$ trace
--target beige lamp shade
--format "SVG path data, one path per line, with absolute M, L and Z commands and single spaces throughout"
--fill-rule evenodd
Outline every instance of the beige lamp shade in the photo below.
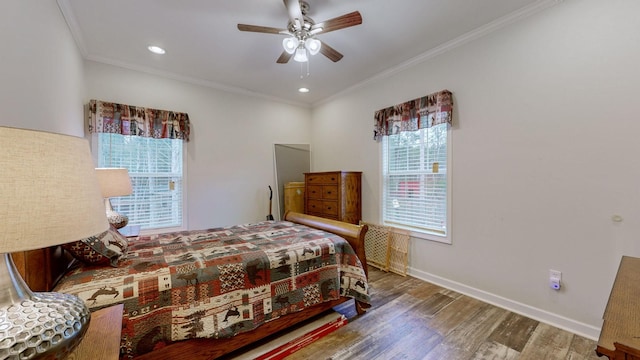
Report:
M 132 194 L 132 186 L 129 174 L 127 168 L 96 168 L 95 170 L 97 174 L 99 184 L 103 198 L 107 198 L 128 195 Z
M 101 233 L 108 228 L 102 197 L 88 142 L 86 139 L 70 136 L 31 130 L 4 127 L 0 127 L 0 229 L 0 252 L 5 253 L 36 249 L 70 242 Z

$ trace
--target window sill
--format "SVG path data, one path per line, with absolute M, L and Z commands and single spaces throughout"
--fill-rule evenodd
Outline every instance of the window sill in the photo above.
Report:
M 395 224 L 386 224 L 386 225 L 405 230 L 409 230 L 411 238 L 417 238 L 436 242 L 446 244 L 452 244 L 450 234 L 445 236 L 438 234 L 425 231 L 418 231 L 414 228 L 405 227 Z

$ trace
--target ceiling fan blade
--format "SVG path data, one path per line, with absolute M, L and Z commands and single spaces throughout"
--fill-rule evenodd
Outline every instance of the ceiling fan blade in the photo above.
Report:
M 311 27 L 312 31 L 319 28 L 323 28 L 322 29 L 321 33 L 325 33 L 357 25 L 362 24 L 362 19 L 361 15 L 358 10 L 329 20 L 327 20 L 316 24 Z
M 277 60 L 277 63 L 281 64 L 285 64 L 288 63 L 288 62 L 293 55 L 285 51 L 283 51 L 283 52 Z
M 291 23 L 294 25 L 295 30 L 300 30 L 302 25 L 304 24 L 304 19 L 301 8 L 299 0 L 284 0 L 285 7 L 286 7 L 288 12 Z
M 237 26 L 240 31 L 256 32 L 261 33 L 281 34 L 283 32 L 288 33 L 288 30 L 285 29 L 269 27 L 253 25 L 242 24 L 238 24 Z
M 325 43 L 323 41 L 320 49 L 320 53 L 321 53 L 334 62 L 336 62 L 342 59 L 343 55 L 339 52 Z

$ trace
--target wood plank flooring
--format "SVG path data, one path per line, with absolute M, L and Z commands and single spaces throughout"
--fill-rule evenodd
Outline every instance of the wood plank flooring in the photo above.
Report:
M 589 360 L 601 359 L 595 355 L 596 342 L 472 298 L 411 277 L 404 277 L 370 268 L 370 289 L 373 305 L 365 315 L 357 316 L 350 301 L 336 309 L 350 318 L 349 324 L 288 357 L 287 359 L 322 359 L 341 360 L 346 359 L 365 360 L 413 359 L 436 360 Z

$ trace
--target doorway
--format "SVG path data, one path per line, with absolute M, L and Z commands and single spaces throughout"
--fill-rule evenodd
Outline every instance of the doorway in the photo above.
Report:
M 304 172 L 310 172 L 310 144 L 274 144 L 274 158 L 276 173 L 276 187 L 275 192 L 277 200 L 277 219 L 281 220 L 284 214 L 284 184 L 291 182 L 304 182 Z

